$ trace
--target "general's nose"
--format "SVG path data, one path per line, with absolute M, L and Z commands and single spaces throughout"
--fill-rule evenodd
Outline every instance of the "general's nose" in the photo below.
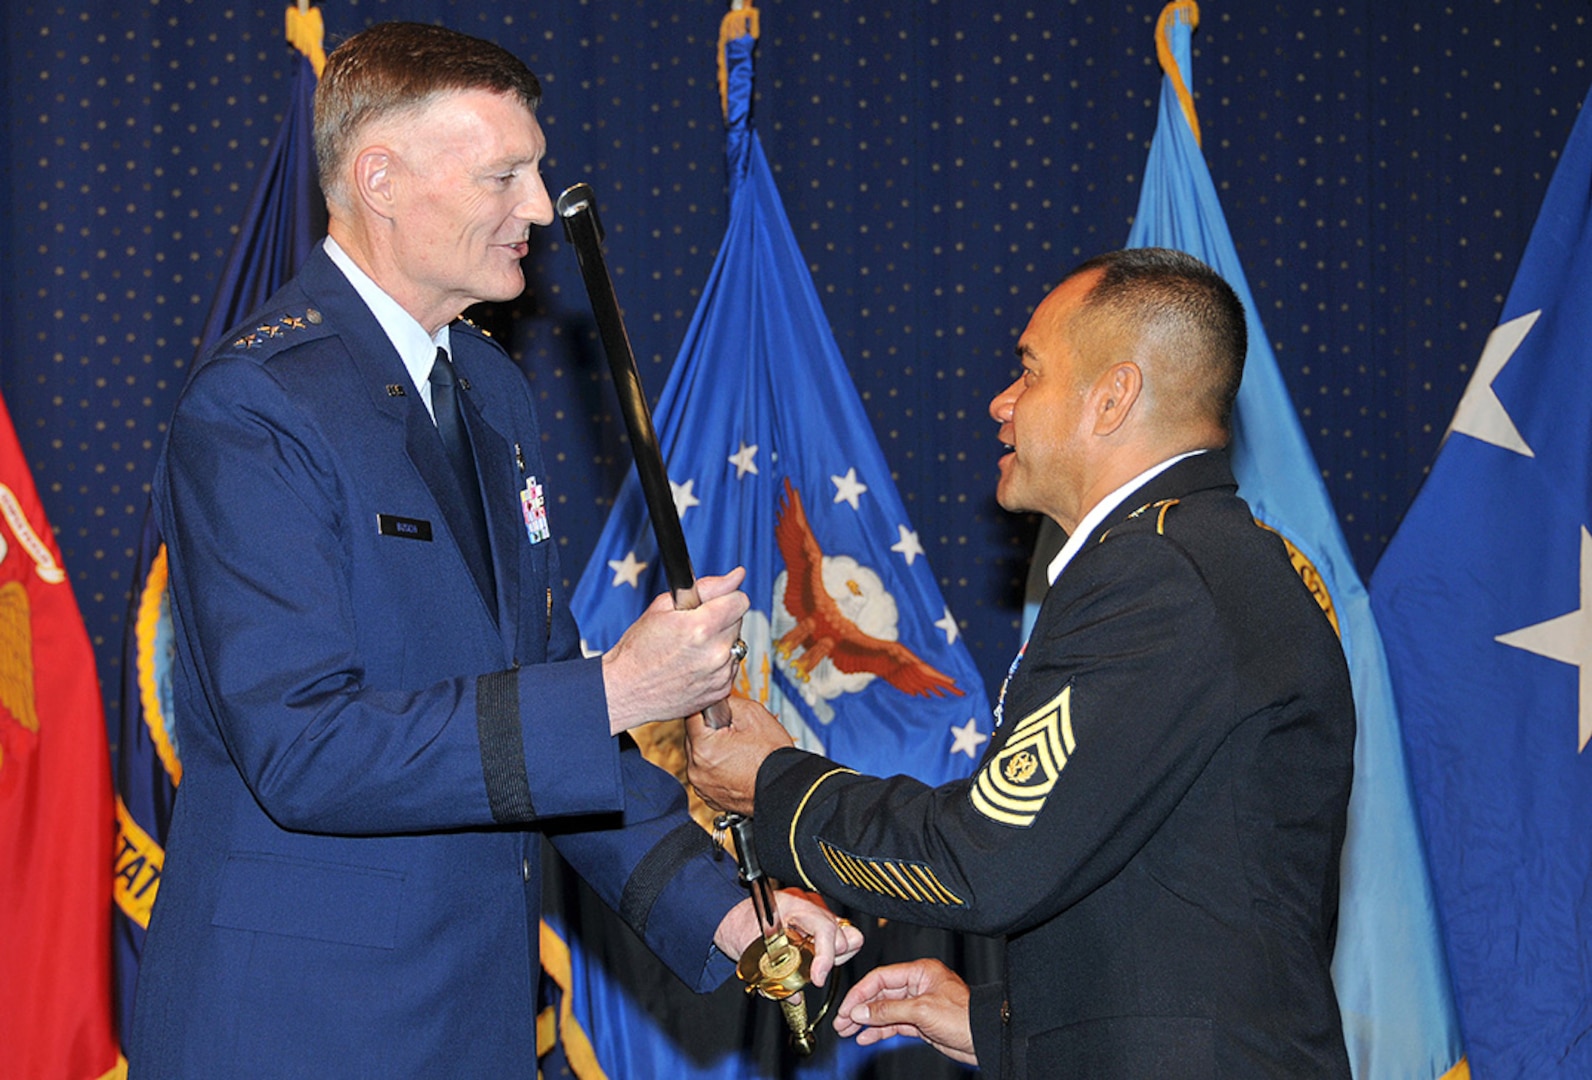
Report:
M 539 173 L 532 177 L 530 190 L 526 193 L 525 197 L 516 208 L 516 214 L 539 226 L 549 226 L 554 219 L 554 212 L 551 198 L 544 182 Z

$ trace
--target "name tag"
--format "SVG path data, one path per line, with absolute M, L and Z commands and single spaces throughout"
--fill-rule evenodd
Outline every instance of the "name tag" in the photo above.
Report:
M 378 514 L 378 531 L 382 535 L 429 542 L 433 540 L 431 523 L 425 520 L 408 518 L 385 514 Z

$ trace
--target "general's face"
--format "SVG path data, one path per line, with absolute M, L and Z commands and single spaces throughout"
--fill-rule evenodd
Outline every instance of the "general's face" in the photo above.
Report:
M 520 261 L 527 255 L 530 226 L 550 224 L 554 210 L 539 171 L 547 142 L 534 115 L 515 96 L 484 91 L 466 91 L 443 96 L 409 120 L 394 139 L 393 182 L 398 193 L 389 237 L 396 271 L 413 299 L 410 306 L 434 315 L 439 325 L 475 302 L 514 300 L 526 286 Z
M 991 401 L 990 414 L 1000 425 L 999 440 L 1011 450 L 999 460 L 998 503 L 1010 511 L 1046 513 L 1070 532 L 1084 513 L 1080 505 L 1086 490 L 1085 454 L 1090 426 L 1086 405 L 1091 387 L 1084 370 L 1086 366 L 1074 351 L 1065 328 L 1095 280 L 1094 274 L 1065 281 L 1039 305 L 1018 342 L 1017 350 L 1023 369 L 1017 380 Z

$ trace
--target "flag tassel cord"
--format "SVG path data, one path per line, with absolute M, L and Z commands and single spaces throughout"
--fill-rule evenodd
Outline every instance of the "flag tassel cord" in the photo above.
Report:
M 1199 8 L 1195 0 L 1174 0 L 1164 7 L 1159 17 L 1155 33 L 1156 51 L 1161 68 L 1172 84 L 1197 145 L 1202 145 L 1202 138 L 1192 95 L 1182 72 L 1177 63 L 1170 44 L 1171 26 L 1180 18 L 1192 28 L 1197 28 L 1199 24 Z
M 728 103 L 728 67 L 726 50 L 730 42 L 749 35 L 756 40 L 760 34 L 760 24 L 759 11 L 750 0 L 731 0 L 731 9 L 721 20 L 717 50 L 717 76 L 722 112 L 727 124 L 729 120 Z

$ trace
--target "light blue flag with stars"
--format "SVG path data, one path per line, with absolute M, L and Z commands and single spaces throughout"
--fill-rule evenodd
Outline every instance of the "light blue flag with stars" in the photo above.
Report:
M 1198 8 L 1183 2 L 1166 6 L 1157 33 L 1165 75 L 1138 211 L 1126 245 L 1176 248 L 1196 256 L 1221 273 L 1242 299 L 1248 318 L 1249 348 L 1235 411 L 1231 456 L 1240 491 L 1260 522 L 1284 536 L 1297 567 L 1335 623 L 1350 668 L 1358 725 L 1347 837 L 1341 863 L 1339 920 L 1333 972 L 1351 1065 L 1358 1080 L 1431 1079 L 1465 1067 L 1402 751 L 1387 664 L 1367 593 L 1357 574 L 1326 489 L 1288 395 L 1237 254 L 1193 125 L 1190 43 Z
M 1592 446 L 1592 112 L 1583 106 L 1548 190 L 1509 294 L 1423 487 L 1376 568 L 1371 593 L 1388 648 L 1455 992 L 1471 1062 L 1478 1077 L 1592 1077 L 1592 784 Z
M 747 34 L 727 45 L 727 126 L 730 209 L 726 236 L 653 417 L 696 573 L 722 573 L 744 564 L 752 606 L 741 631 L 749 649 L 736 692 L 766 704 L 802 746 L 867 774 L 908 774 L 932 785 L 969 776 L 993 727 L 986 691 L 928 563 L 924 543 L 913 527 L 826 319 L 750 117 L 753 38 Z M 725 1011 L 640 975 L 646 964 L 584 899 L 564 907 L 547 918 L 555 933 L 569 934 L 572 1009 L 606 1075 L 708 1078 L 852 1076 L 879 1053 L 933 1059 L 917 1077 L 962 1073 L 930 1049 L 903 1039 L 869 1049 L 838 1039 L 825 1021 L 815 1056 L 797 1065 L 784 1049 L 778 1008 L 734 990 Z M 655 596 L 668 590 L 635 474 L 626 481 L 571 601 L 588 654 L 610 648 Z M 873 962 L 908 959 L 946 944 L 944 931 L 926 949 L 910 927 L 869 930 Z M 912 953 L 879 957 L 878 949 L 913 949 Z

